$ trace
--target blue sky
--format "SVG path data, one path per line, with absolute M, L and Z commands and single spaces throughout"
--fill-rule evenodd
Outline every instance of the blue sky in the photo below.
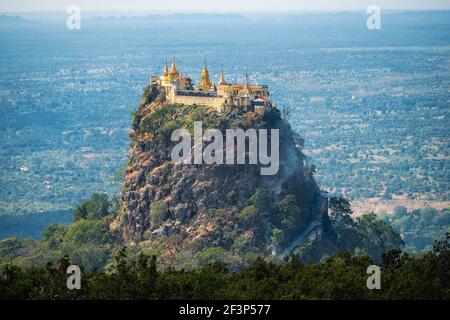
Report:
M 269 11 L 301 11 L 305 10 L 322 11 L 365 10 L 368 6 L 373 4 L 377 5 L 382 9 L 450 9 L 450 0 L 313 0 L 302 1 L 296 0 L 181 0 L 158 1 L 148 0 L 7 0 L 0 0 L 0 11 L 6 12 L 21 11 L 39 11 L 60 10 L 64 11 L 71 4 L 77 5 L 83 10 L 96 10 L 101 11 L 106 10 L 129 11 L 168 12 L 200 12 L 204 11 L 213 12 L 225 11 L 230 12 Z

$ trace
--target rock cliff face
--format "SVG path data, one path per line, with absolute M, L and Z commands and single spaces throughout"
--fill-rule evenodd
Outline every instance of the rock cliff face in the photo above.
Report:
M 201 106 L 168 105 L 158 87 L 149 86 L 145 91 L 139 108 L 134 115 L 133 127 L 130 134 L 132 140 L 122 196 L 122 212 L 115 225 L 120 229 L 125 244 L 157 255 L 159 260 L 167 265 L 190 267 L 215 260 L 223 260 L 236 267 L 247 263 L 259 256 L 274 258 L 314 219 L 321 219 L 326 227 L 328 221 L 326 201 L 313 178 L 311 168 L 305 164 L 302 152 L 302 140 L 294 134 L 275 108 L 263 115 L 235 110 L 230 113 L 216 113 Z M 280 164 L 278 173 L 273 176 L 260 175 L 260 165 L 175 165 L 171 160 L 171 152 L 175 143 L 170 140 L 172 130 L 183 127 L 191 130 L 194 121 L 202 121 L 204 128 L 216 128 L 224 132 L 226 128 L 254 128 L 279 129 L 280 141 Z M 326 234 L 326 228 L 319 231 L 322 237 Z

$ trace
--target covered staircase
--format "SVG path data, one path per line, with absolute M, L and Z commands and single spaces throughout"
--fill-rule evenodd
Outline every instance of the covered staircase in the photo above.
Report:
M 282 261 L 292 253 L 302 242 L 306 240 L 311 233 L 318 228 L 321 227 L 322 223 L 321 221 L 314 219 L 287 247 L 278 257 L 279 260 Z

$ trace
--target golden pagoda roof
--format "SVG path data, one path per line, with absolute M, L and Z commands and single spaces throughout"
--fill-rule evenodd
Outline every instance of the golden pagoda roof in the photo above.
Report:
M 227 82 L 225 80 L 224 74 L 223 70 L 222 70 L 218 83 L 218 85 L 227 85 Z
M 170 72 L 171 74 L 175 74 L 178 73 L 177 68 L 176 70 L 176 65 L 175 58 L 172 59 L 172 64 Z
M 201 90 L 210 90 L 212 86 L 212 83 L 209 76 L 209 72 L 206 65 L 206 60 L 202 69 L 201 75 L 201 79 L 199 83 L 198 88 Z
M 246 79 L 243 87 L 239 92 L 240 94 L 244 95 L 248 95 L 250 94 L 250 90 L 249 77 L 247 72 L 246 75 Z

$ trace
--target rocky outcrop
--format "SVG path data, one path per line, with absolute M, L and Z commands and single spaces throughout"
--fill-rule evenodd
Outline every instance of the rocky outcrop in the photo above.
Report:
M 216 113 L 201 106 L 167 105 L 158 87 L 148 87 L 134 118 L 133 125 L 130 135 L 132 140 L 122 196 L 121 214 L 117 221 L 125 243 L 158 256 L 164 264 L 190 267 L 216 259 L 223 259 L 232 265 L 238 266 L 248 263 L 257 256 L 273 257 L 315 218 L 328 219 L 325 199 L 314 180 L 311 168 L 305 164 L 301 139 L 295 135 L 276 109 L 270 111 L 263 115 L 236 110 L 230 113 Z M 188 131 L 194 120 L 202 120 L 206 127 L 216 127 L 223 131 L 227 128 L 253 128 L 280 129 L 280 169 L 275 176 L 261 176 L 259 165 L 175 165 L 169 156 L 174 145 L 168 138 L 173 129 L 186 126 Z

